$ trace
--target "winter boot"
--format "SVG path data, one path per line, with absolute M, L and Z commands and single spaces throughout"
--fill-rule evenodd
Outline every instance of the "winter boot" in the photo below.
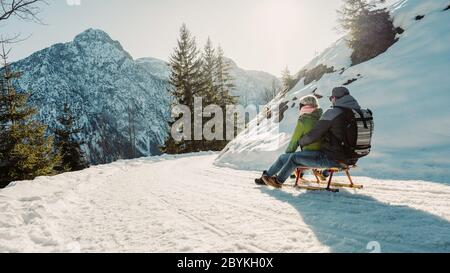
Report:
M 265 182 L 263 180 L 263 176 L 267 176 L 267 171 L 264 171 L 262 177 L 260 178 L 255 179 L 255 184 L 261 186 L 266 186 Z
M 263 176 L 262 178 L 266 185 L 274 187 L 279 189 L 282 188 L 283 183 L 279 182 L 277 177 L 275 176 Z

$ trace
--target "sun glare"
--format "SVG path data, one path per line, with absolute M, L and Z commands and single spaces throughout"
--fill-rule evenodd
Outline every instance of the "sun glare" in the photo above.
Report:
M 301 19 L 301 1 L 291 0 L 285 0 L 281 1 L 273 0 L 266 0 L 268 1 L 263 1 L 257 10 L 257 14 L 256 15 L 261 28 L 265 33 L 265 35 L 270 35 L 276 37 L 287 35 L 292 32 L 295 28 L 298 28 L 298 25 Z

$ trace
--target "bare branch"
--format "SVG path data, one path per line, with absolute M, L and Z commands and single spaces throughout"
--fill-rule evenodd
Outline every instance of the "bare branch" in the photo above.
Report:
M 41 11 L 40 4 L 49 4 L 44 0 L 0 0 L 0 22 L 15 17 L 21 20 L 32 21 L 38 23 L 43 24 L 42 20 L 37 16 Z
M 6 37 L 0 36 L 0 44 L 13 44 L 18 43 L 24 41 L 28 39 L 32 36 L 31 34 L 24 38 L 20 38 L 21 34 L 20 33 L 16 33 L 14 36 Z
M 15 17 L 20 20 L 29 21 L 36 22 L 34 23 L 44 24 L 38 15 L 41 11 L 40 5 L 44 4 L 48 5 L 47 0 L 0 0 L 0 23 L 7 20 Z M 31 35 L 25 38 L 20 38 L 21 34 L 20 33 L 9 37 L 0 36 L 0 43 L 5 44 L 9 44 L 21 42 L 29 38 Z

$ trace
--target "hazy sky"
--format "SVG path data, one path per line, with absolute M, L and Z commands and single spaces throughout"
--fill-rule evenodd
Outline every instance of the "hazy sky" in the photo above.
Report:
M 221 44 L 227 56 L 235 60 L 240 67 L 247 69 L 263 70 L 278 75 L 287 64 L 294 74 L 317 53 L 324 49 L 341 36 L 335 31 L 336 21 L 336 10 L 341 4 L 341 0 L 47 0 L 50 5 L 44 7 L 40 16 L 47 25 L 40 25 L 28 22 L 7 21 L 0 26 L 1 35 L 21 32 L 23 37 L 33 35 L 27 40 L 15 45 L 11 57 L 12 61 L 23 58 L 36 51 L 58 42 L 71 41 L 75 35 L 90 27 L 104 30 L 115 40 L 120 41 L 124 48 L 135 58 L 150 56 L 166 60 L 175 46 L 180 25 L 185 22 L 202 47 L 209 35 L 215 44 Z M 68 5 L 77 1 L 81 1 L 81 5 Z

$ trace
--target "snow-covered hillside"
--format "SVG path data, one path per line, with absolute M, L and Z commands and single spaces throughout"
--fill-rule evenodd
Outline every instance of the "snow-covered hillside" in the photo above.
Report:
M 118 162 L 107 165 L 92 167 L 84 171 L 14 183 L 0 192 L 0 252 L 276 252 L 370 252 L 373 247 L 380 247 L 380 252 L 450 252 L 450 186 L 430 182 L 379 180 L 362 177 L 355 178 L 357 182 L 365 185 L 365 190 L 343 190 L 339 193 L 297 191 L 292 188 L 278 190 L 255 186 L 252 181 L 259 173 L 218 167 L 213 164 L 217 154 L 198 154 L 181 156 L 167 156 Z
M 57 44 L 37 52 L 26 58 L 13 64 L 14 69 L 23 72 L 22 76 L 17 83 L 20 89 L 28 91 L 32 94 L 30 101 L 40 109 L 37 119 L 55 129 L 57 118 L 63 111 L 63 104 L 67 102 L 80 118 L 80 124 L 83 130 L 79 137 L 87 143 L 85 149 L 92 163 L 106 163 L 122 158 L 128 158 L 133 157 L 132 146 L 136 148 L 135 156 L 155 154 L 158 150 L 156 146 L 162 144 L 166 136 L 166 122 L 169 117 L 169 97 L 165 94 L 167 87 L 167 82 L 151 75 L 142 67 L 136 63 L 117 41 L 113 41 L 106 33 L 100 30 L 89 29 L 75 37 L 74 41 L 63 44 Z M 130 128 L 134 128 L 135 132 L 130 139 Z
M 382 178 L 419 179 L 450 182 L 450 110 L 448 106 L 450 96 L 450 10 L 443 10 L 450 5 L 448 0 L 425 1 L 417 0 L 403 0 L 390 7 L 395 26 L 405 29 L 397 42 L 384 53 L 369 61 L 355 66 L 351 66 L 350 56 L 352 52 L 342 38 L 309 63 L 305 68 L 309 70 L 321 64 L 334 68 L 335 72 L 324 75 L 319 81 L 315 81 L 305 86 L 303 79 L 283 97 L 276 98 L 270 105 L 274 112 L 282 102 L 289 106 L 279 127 L 272 128 L 266 127 L 251 130 L 250 135 L 242 134 L 229 145 L 218 160 L 216 164 L 242 169 L 262 170 L 268 167 L 286 147 L 297 120 L 298 111 L 294 104 L 298 98 L 315 92 L 325 96 L 321 101 L 322 107 L 327 108 L 330 104 L 326 97 L 330 95 L 332 87 L 346 85 L 364 108 L 369 108 L 374 112 L 376 125 L 372 154 L 368 158 L 360 160 L 358 174 Z M 276 118 L 275 114 L 271 119 L 272 123 Z

